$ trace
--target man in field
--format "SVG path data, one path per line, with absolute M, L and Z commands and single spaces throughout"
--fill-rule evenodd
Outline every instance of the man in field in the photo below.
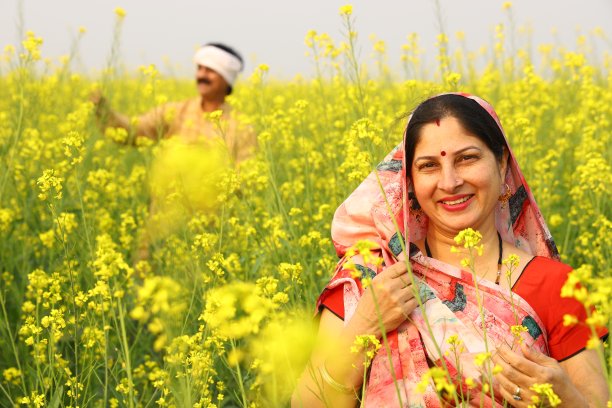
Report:
M 104 97 L 98 94 L 93 96 L 92 100 L 96 106 L 96 113 L 103 127 L 109 126 L 123 128 L 129 132 L 128 143 L 133 144 L 137 137 L 143 136 L 155 140 L 177 136 L 187 143 L 192 143 L 202 139 L 215 140 L 224 144 L 232 160 L 237 163 L 249 157 L 255 151 L 256 141 L 254 133 L 247 127 L 241 125 L 232 113 L 230 107 L 225 101 L 226 96 L 231 94 L 236 78 L 243 68 L 243 58 L 233 49 L 221 43 L 209 43 L 198 49 L 193 58 L 197 68 L 195 77 L 199 96 L 185 101 L 169 103 L 155 108 L 132 121 L 127 116 L 112 110 Z M 223 111 L 220 120 L 211 121 L 205 114 L 219 111 Z
M 164 104 L 132 120 L 127 116 L 112 110 L 104 97 L 98 94 L 93 96 L 92 100 L 96 106 L 96 114 L 103 127 L 125 128 L 128 132 L 127 144 L 134 144 L 139 136 L 162 142 L 149 171 L 151 201 L 146 228 L 140 238 L 135 261 L 149 259 L 149 246 L 163 239 L 184 225 L 196 212 L 214 212 L 218 204 L 217 196 L 218 192 L 217 182 L 221 173 L 253 155 L 256 147 L 256 138 L 252 129 L 240 123 L 226 101 L 226 96 L 231 94 L 236 78 L 243 68 L 243 60 L 235 50 L 223 44 L 209 43 L 197 50 L 194 56 L 196 84 L 199 96 L 185 101 Z

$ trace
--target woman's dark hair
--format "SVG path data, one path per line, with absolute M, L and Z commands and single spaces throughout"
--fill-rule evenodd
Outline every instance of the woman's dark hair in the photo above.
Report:
M 240 62 L 242 66 L 244 65 L 244 61 L 242 57 L 236 50 L 231 47 L 221 43 L 216 43 L 212 42 L 214 43 L 208 43 L 204 45 L 208 46 L 212 46 L 220 49 L 236 57 Z M 231 94 L 233 90 L 232 86 L 228 84 L 228 87 L 226 91 L 226 95 L 230 95 Z
M 493 153 L 499 163 L 502 159 L 505 141 L 502 131 L 493 118 L 478 102 L 464 96 L 453 94 L 446 94 L 431 98 L 423 102 L 414 110 L 406 128 L 405 145 L 405 155 L 407 176 L 411 178 L 411 169 L 416 147 L 419 141 L 422 127 L 427 124 L 448 117 L 453 117 L 457 119 L 466 131 L 474 135 L 484 142 Z

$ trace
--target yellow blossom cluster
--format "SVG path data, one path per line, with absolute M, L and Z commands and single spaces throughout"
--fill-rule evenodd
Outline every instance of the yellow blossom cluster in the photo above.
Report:
M 236 282 L 210 291 L 207 296 L 205 309 L 200 318 L 214 331 L 224 337 L 239 339 L 252 334 L 258 333 L 263 322 L 274 309 L 274 304 L 264 297 L 258 295 L 255 285 L 241 282 Z
M 354 343 L 350 349 L 352 353 L 364 353 L 364 360 L 363 364 L 366 369 L 370 366 L 372 360 L 378 351 L 381 347 L 381 343 L 375 336 L 371 335 L 360 335 L 356 337 Z
M 561 400 L 556 394 L 553 389 L 552 385 L 547 383 L 540 384 L 534 384 L 529 388 L 537 394 L 532 397 L 531 404 L 527 406 L 530 408 L 534 408 L 544 406 L 548 406 L 555 407 L 561 404 Z

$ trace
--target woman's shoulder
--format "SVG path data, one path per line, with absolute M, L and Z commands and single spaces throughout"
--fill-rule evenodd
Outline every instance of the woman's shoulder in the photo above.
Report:
M 542 256 L 534 256 L 528 263 L 525 268 L 523 273 L 534 273 L 540 275 L 565 276 L 572 271 L 572 267 L 558 260 L 553 259 Z
M 536 288 L 540 291 L 547 288 L 557 292 L 567 279 L 567 275 L 572 271 L 572 267 L 560 261 L 541 256 L 535 256 L 528 261 L 523 270 L 515 285 L 515 290 L 521 287 L 525 289 L 529 287 Z

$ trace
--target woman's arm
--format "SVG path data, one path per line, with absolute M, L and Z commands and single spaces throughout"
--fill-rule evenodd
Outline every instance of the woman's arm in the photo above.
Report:
M 326 309 L 322 312 L 317 345 L 306 368 L 301 377 L 292 399 L 292 407 L 355 407 L 363 380 L 364 370 L 364 352 L 353 353 L 350 349 L 358 335 L 373 335 L 380 339 L 383 331 L 387 332 L 396 329 L 416 307 L 417 303 L 406 270 L 406 265 L 400 262 L 389 267 L 378 274 L 364 292 L 351 319 L 345 325 L 342 320 Z M 333 387 L 334 383 L 341 386 Z M 350 389 L 357 391 L 346 391 Z
M 371 330 L 365 327 L 360 327 L 359 319 L 355 318 L 345 327 L 343 321 L 325 308 L 321 315 L 317 345 L 306 368 L 301 377 L 292 399 L 292 407 L 354 407 L 357 402 L 357 396 L 362 382 L 364 370 L 363 364 L 364 358 L 363 353 L 351 353 L 350 349 L 357 335 L 366 333 Z M 347 387 L 357 390 L 351 393 L 346 393 L 336 390 L 322 378 L 321 371 L 323 363 L 331 379 Z
M 559 364 L 567 374 L 572 383 L 588 404 L 589 407 L 605 407 L 607 402 L 610 398 L 609 389 L 605 379 L 603 366 L 596 350 L 585 349 L 576 355 L 561 362 Z M 577 407 L 581 405 L 571 403 L 571 396 L 566 396 L 566 401 L 560 396 L 563 402 L 562 406 L 573 407 Z

